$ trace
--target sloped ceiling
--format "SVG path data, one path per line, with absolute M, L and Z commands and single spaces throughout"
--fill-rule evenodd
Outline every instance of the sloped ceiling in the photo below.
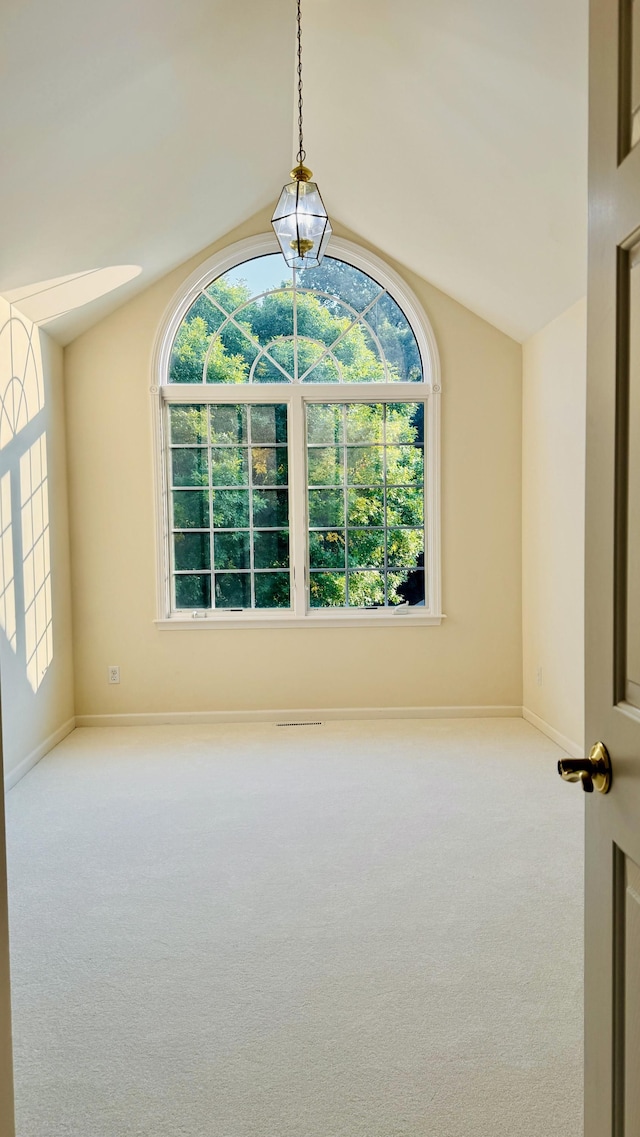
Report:
M 305 138 L 308 154 L 331 215 L 517 339 L 524 339 L 585 292 L 586 216 L 587 0 L 368 0 L 303 0 L 305 39 Z M 48 327 L 64 341 L 275 199 L 292 161 L 295 0 L 56 0 L 6 0 L 2 8 L 0 87 L 0 292 L 11 292 L 63 277 L 125 266 L 124 284 Z
M 309 161 L 320 177 L 325 198 L 344 223 L 515 338 L 524 340 L 586 292 L 587 0 L 309 0 L 308 125 Z M 334 111 L 328 117 L 316 91 L 321 88 Z

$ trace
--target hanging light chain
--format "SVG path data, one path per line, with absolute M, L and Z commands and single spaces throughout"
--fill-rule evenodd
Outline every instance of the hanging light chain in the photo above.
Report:
M 301 13 L 302 0 L 296 0 L 297 16 L 297 83 L 298 105 L 298 143 L 297 164 L 291 171 L 291 182 L 284 186 L 272 218 L 272 223 L 277 240 L 288 266 L 295 269 L 302 269 L 320 264 L 332 232 L 330 222 L 316 183 L 312 181 L 312 171 L 305 166 L 306 153 L 303 138 L 302 24 Z
M 301 18 L 301 0 L 297 0 L 297 30 L 298 64 L 297 68 L 298 74 L 298 120 L 299 148 L 297 157 L 299 166 L 303 164 L 306 157 L 306 152 L 303 146 L 303 93 L 302 70 L 302 41 Z

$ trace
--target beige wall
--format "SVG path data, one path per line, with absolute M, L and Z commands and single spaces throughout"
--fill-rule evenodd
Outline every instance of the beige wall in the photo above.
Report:
M 521 705 L 521 467 L 520 463 L 521 349 L 518 344 L 401 266 L 394 265 L 424 304 L 438 340 L 443 370 L 443 607 L 448 617 L 440 627 L 401 628 L 165 631 L 155 628 L 155 577 L 154 498 L 150 394 L 152 348 L 162 314 L 183 280 L 206 256 L 234 240 L 269 229 L 269 215 L 264 212 L 138 296 L 73 342 L 65 351 L 76 677 L 76 708 L 78 715 L 181 711 L 396 706 Z M 121 685 L 107 685 L 107 665 L 121 665 Z M 357 239 L 337 226 L 339 234 Z
M 64 399 L 62 372 L 62 349 L 17 310 L 0 299 L 0 657 L 2 673 L 4 761 L 5 777 L 10 784 L 70 728 L 74 705 Z
M 584 519 L 586 354 L 586 301 L 581 300 L 525 343 L 523 351 L 523 701 L 526 708 L 579 749 L 583 747 L 584 688 Z

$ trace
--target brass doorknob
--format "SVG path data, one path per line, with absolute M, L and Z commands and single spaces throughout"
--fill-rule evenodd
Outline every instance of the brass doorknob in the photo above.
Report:
M 598 742 L 591 749 L 588 758 L 582 759 L 565 758 L 558 762 L 558 772 L 563 779 L 570 782 L 581 782 L 584 791 L 591 793 L 595 788 L 605 795 L 611 787 L 612 775 L 612 768 L 609 753 L 602 742 Z

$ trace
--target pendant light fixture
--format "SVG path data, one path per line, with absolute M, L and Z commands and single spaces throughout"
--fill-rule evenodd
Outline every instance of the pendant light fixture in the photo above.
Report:
M 312 171 L 304 165 L 306 154 L 303 145 L 303 113 L 301 0 L 297 0 L 298 114 L 298 131 L 299 145 L 296 167 L 290 172 L 293 181 L 284 186 L 272 219 L 272 224 L 284 257 L 289 267 L 300 269 L 319 266 L 332 231 L 328 216 L 316 183 L 312 181 Z

